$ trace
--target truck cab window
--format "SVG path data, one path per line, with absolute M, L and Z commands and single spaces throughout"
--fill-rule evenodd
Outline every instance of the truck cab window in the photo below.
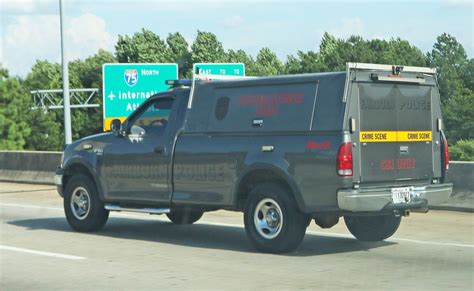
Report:
M 131 134 L 141 133 L 142 134 L 156 134 L 160 135 L 164 132 L 167 125 L 174 99 L 168 98 L 163 98 L 150 103 L 139 115 L 134 118 L 130 131 Z

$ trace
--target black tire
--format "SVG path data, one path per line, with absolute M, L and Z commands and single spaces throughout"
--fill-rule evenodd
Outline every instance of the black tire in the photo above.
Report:
M 358 240 L 363 241 L 368 241 L 372 242 L 376 241 L 380 241 L 388 238 L 394 234 L 398 228 L 401 222 L 401 216 L 396 216 L 392 214 L 388 215 L 368 216 L 344 216 L 345 223 L 348 229 Z
M 246 232 L 250 240 L 256 249 L 262 252 L 273 253 L 281 253 L 293 251 L 299 246 L 304 237 L 306 229 L 310 219 L 309 217 L 300 212 L 290 192 L 286 188 L 272 184 L 261 184 L 254 188 L 249 194 L 244 211 L 244 222 Z
M 93 181 L 88 177 L 84 175 L 74 175 L 69 181 L 66 186 L 64 194 L 64 207 L 66 218 L 69 224 L 74 230 L 82 232 L 90 232 L 100 230 L 105 224 L 109 215 L 109 211 L 105 209 L 103 204 L 98 195 L 97 189 Z M 73 195 L 79 202 L 84 203 L 82 208 L 77 202 L 73 202 Z
M 177 209 L 175 210 L 171 210 L 171 212 L 166 214 L 167 217 L 175 224 L 192 224 L 197 221 L 202 217 L 203 213 L 202 211 L 198 211 L 186 210 Z

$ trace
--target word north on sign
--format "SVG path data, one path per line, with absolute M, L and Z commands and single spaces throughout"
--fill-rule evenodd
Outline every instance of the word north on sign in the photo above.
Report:
M 119 119 L 123 121 L 143 102 L 151 96 L 169 89 L 169 85 L 164 84 L 166 80 L 173 80 L 178 78 L 178 65 L 169 63 L 137 64 L 123 64 L 112 63 L 103 65 L 103 127 L 104 131 L 110 130 L 110 124 L 113 119 Z

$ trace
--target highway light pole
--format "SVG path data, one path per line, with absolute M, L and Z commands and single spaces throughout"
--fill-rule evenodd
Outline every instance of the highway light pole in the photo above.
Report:
M 62 66 L 63 93 L 64 117 L 64 123 L 65 143 L 69 145 L 72 141 L 70 105 L 69 85 L 68 68 L 68 63 L 65 52 L 64 48 L 65 44 L 64 30 L 63 13 L 63 0 L 59 0 L 60 12 L 60 32 L 61 44 Z

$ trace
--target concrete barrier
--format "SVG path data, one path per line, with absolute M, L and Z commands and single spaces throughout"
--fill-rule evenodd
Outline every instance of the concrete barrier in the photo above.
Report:
M 450 168 L 446 176 L 446 181 L 454 184 L 453 193 L 447 202 L 430 207 L 431 209 L 442 210 L 452 210 L 470 212 L 474 212 L 474 162 L 456 161 L 450 161 Z
M 447 181 L 454 184 L 454 189 L 459 192 L 465 191 L 466 190 L 470 191 L 474 191 L 474 162 L 456 161 L 450 161 L 450 168 L 447 174 Z
M 0 151 L 0 180 L 5 181 L 35 183 L 48 184 L 54 184 L 54 174 L 60 162 L 62 152 L 13 151 Z M 462 210 L 464 211 L 473 212 L 474 208 L 474 162 L 467 162 L 451 161 L 446 181 L 454 184 L 454 189 L 453 194 L 448 202 L 438 205 L 434 205 L 432 209 Z
M 54 184 L 54 174 L 57 168 L 60 164 L 61 156 L 62 152 L 49 152 L 27 151 L 0 151 L 0 180 L 4 181 L 21 182 L 48 184 Z

